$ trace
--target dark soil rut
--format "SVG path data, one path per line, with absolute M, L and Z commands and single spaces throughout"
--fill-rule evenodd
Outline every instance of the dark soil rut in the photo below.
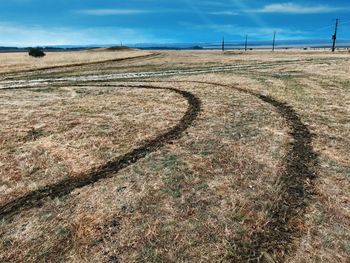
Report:
M 273 106 L 288 123 L 293 141 L 289 151 L 284 161 L 284 169 L 279 172 L 279 180 L 276 184 L 276 189 L 279 197 L 268 210 L 268 223 L 248 237 L 248 241 L 232 240 L 233 256 L 227 260 L 234 262 L 283 262 L 286 255 L 293 250 L 292 241 L 300 236 L 302 232 L 295 222 L 303 218 L 308 201 L 313 191 L 312 182 L 315 177 L 315 168 L 317 164 L 317 156 L 311 147 L 312 135 L 308 128 L 302 121 L 295 110 L 286 103 L 280 102 L 269 96 L 262 95 L 248 90 L 224 84 L 199 81 L 170 81 L 176 83 L 194 83 L 217 86 L 237 90 L 253 96 Z M 177 125 L 167 132 L 158 136 L 154 140 L 145 141 L 142 146 L 126 154 L 86 175 L 64 181 L 39 189 L 0 207 L 0 219 L 11 217 L 23 210 L 38 206 L 48 197 L 52 198 L 68 194 L 75 189 L 92 184 L 100 180 L 111 176 L 120 170 L 134 163 L 160 148 L 170 141 L 180 138 L 185 130 L 194 122 L 201 109 L 201 102 L 196 96 L 188 92 L 173 88 L 155 87 L 146 85 L 138 86 L 124 85 L 128 87 L 168 90 L 182 95 L 189 102 L 189 108 L 184 116 Z M 98 86 L 123 87 L 123 86 L 104 84 Z M 147 83 L 156 82 L 160 83 L 169 81 L 141 81 Z M 95 87 L 96 83 L 91 85 Z
M 314 151 L 311 144 L 313 136 L 306 125 L 302 121 L 296 111 L 291 106 L 286 103 L 280 102 L 270 96 L 262 95 L 246 89 L 224 84 L 200 81 L 172 81 L 175 83 L 194 83 L 217 86 L 236 90 L 253 96 L 273 106 L 287 122 L 290 128 L 290 134 L 293 139 L 291 147 L 284 160 L 284 168 L 279 173 L 279 179 L 275 186 L 279 198 L 274 203 L 267 211 L 269 222 L 248 238 L 249 242 L 242 242 L 242 240 L 232 240 L 232 247 L 234 251 L 233 256 L 229 260 L 233 262 L 283 262 L 285 256 L 293 250 L 292 241 L 302 235 L 301 231 L 295 222 L 303 218 L 309 200 L 313 193 L 313 181 L 316 177 L 317 155 Z M 166 82 L 168 81 L 144 81 L 147 82 Z
M 195 82 L 198 83 L 231 88 L 252 95 L 273 106 L 288 123 L 293 141 L 291 147 L 284 160 L 285 165 L 283 170 L 279 174 L 279 180 L 275 186 L 279 197 L 267 211 L 269 220 L 268 223 L 248 238 L 249 242 L 244 243 L 240 240 L 236 240 L 232 241 L 232 246 L 235 250 L 231 259 L 232 262 L 283 262 L 286 255 L 292 251 L 292 241 L 297 238 L 302 234 L 296 222 L 303 218 L 307 206 L 311 196 L 314 192 L 313 187 L 313 181 L 316 177 L 317 156 L 312 147 L 312 138 L 313 136 L 308 128 L 302 121 L 298 114 L 291 106 L 286 103 L 280 102 L 269 96 L 263 95 L 244 89 L 232 86 L 217 83 L 203 82 Z
M 28 194 L 12 201 L 0 207 L 0 220 L 11 217 L 16 214 L 24 210 L 39 206 L 41 205 L 45 198 L 53 198 L 63 196 L 68 194 L 74 190 L 97 182 L 102 179 L 110 177 L 122 169 L 125 168 L 143 158 L 149 154 L 154 152 L 173 140 L 179 139 L 183 135 L 184 131 L 190 127 L 197 117 L 201 110 L 201 101 L 194 95 L 188 92 L 172 88 L 167 88 L 148 86 L 129 86 L 126 87 L 136 88 L 140 88 L 158 90 L 167 90 L 182 95 L 188 102 L 188 109 L 178 124 L 166 132 L 153 139 L 144 141 L 143 145 L 120 157 L 113 161 L 111 161 L 87 174 L 74 178 L 69 178 L 57 183 L 43 187 Z

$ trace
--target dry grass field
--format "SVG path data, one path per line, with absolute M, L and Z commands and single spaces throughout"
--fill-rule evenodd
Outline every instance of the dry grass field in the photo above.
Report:
M 107 61 L 113 62 L 113 60 L 119 61 L 140 56 L 150 55 L 150 52 L 134 51 L 130 51 L 110 52 L 103 49 L 100 51 L 91 50 L 75 52 L 53 52 L 49 53 L 46 57 L 39 59 L 28 56 L 27 53 L 0 53 L 1 64 L 0 67 L 0 73 L 10 72 L 28 71 L 40 69 L 55 68 L 66 67 L 70 65 L 75 65 L 75 66 L 98 62 Z
M 30 59 L 23 54 L 0 54 L 2 64 L 0 78 L 0 262 L 279 262 L 350 262 L 350 54 L 346 52 L 294 51 L 275 52 L 163 51 L 141 52 L 143 51 L 50 53 L 42 60 Z

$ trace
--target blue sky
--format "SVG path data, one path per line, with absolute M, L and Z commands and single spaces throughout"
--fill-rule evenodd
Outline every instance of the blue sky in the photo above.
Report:
M 335 18 L 340 18 L 340 23 L 339 39 L 350 39 L 350 0 L 291 1 L 259 0 L 179 0 L 175 1 L 159 0 L 130 0 L 126 1 L 110 0 L 2 0 L 0 14 L 0 45 L 10 46 L 51 45 L 109 44 L 124 43 L 174 43 L 207 42 L 219 41 L 223 35 L 230 40 L 241 40 L 247 33 L 251 39 L 260 40 L 270 40 L 273 31 L 277 31 L 279 39 L 330 39 L 334 26 Z

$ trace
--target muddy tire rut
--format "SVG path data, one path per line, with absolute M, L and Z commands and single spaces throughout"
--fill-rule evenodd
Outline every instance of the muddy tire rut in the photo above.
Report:
M 153 139 L 144 141 L 141 146 L 122 156 L 76 178 L 70 178 L 57 183 L 41 188 L 0 206 L 0 220 L 10 220 L 15 215 L 25 210 L 40 206 L 48 198 L 53 198 L 66 195 L 78 188 L 94 184 L 99 181 L 113 176 L 119 171 L 135 163 L 149 154 L 156 151 L 171 141 L 179 139 L 194 122 L 201 111 L 201 100 L 192 93 L 175 88 L 152 86 L 151 83 L 193 83 L 221 87 L 245 93 L 255 97 L 270 105 L 287 121 L 293 141 L 283 162 L 284 168 L 279 172 L 278 181 L 275 186 L 279 197 L 266 212 L 269 220 L 265 225 L 258 229 L 244 242 L 240 240 L 232 240 L 233 257 L 226 260 L 233 262 L 283 262 L 285 257 L 293 251 L 293 241 L 302 235 L 302 231 L 299 226 L 295 224 L 296 219 L 302 219 L 309 200 L 313 192 L 313 180 L 316 176 L 315 169 L 317 165 L 317 156 L 311 146 L 313 136 L 294 109 L 286 103 L 280 102 L 272 97 L 256 93 L 243 88 L 217 83 L 198 81 L 147 81 L 140 81 L 147 84 L 138 85 L 134 84 L 114 85 L 102 82 L 98 84 L 95 82 L 89 86 L 124 88 L 122 87 L 161 90 L 165 90 L 179 94 L 188 102 L 188 109 L 177 125 Z M 71 86 L 87 86 L 88 82 L 82 83 Z
M 57 183 L 43 187 L 28 194 L 12 201 L 0 207 L 0 220 L 14 216 L 24 210 L 39 206 L 41 205 L 45 198 L 54 198 L 66 195 L 76 189 L 93 184 L 101 180 L 112 176 L 119 171 L 133 164 L 139 160 L 145 157 L 149 154 L 156 151 L 169 142 L 179 139 L 188 128 L 193 124 L 201 110 L 201 100 L 191 93 L 174 88 L 160 87 L 155 87 L 147 85 L 141 86 L 132 86 L 128 85 L 127 88 L 137 88 L 159 90 L 165 90 L 179 94 L 188 101 L 188 108 L 185 114 L 175 127 L 173 127 L 164 133 L 159 135 L 153 139 L 144 141 L 141 146 L 122 156 L 101 166 L 86 174 L 73 178 L 69 178 Z M 124 86 L 117 86 L 116 87 L 121 88 Z

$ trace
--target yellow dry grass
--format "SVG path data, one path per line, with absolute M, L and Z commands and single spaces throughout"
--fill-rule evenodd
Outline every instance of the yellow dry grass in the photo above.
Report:
M 5 202 L 37 189 L 45 185 L 57 182 L 67 177 L 77 176 L 105 163 L 110 160 L 127 152 L 139 145 L 143 140 L 153 137 L 169 126 L 173 126 L 182 115 L 186 107 L 182 100 L 170 93 L 166 92 L 155 93 L 146 90 L 114 89 L 65 87 L 47 91 L 38 89 L 20 91 L 15 94 L 11 91 L 3 92 L 0 101 L 1 108 L 0 115 L 4 122 L 2 126 L 0 139 L 1 151 L 1 168 L 0 175 L 2 183 L 1 187 L 0 202 Z M 172 104 L 167 103 L 170 99 Z
M 97 52 L 91 51 L 70 51 L 68 52 L 47 52 L 45 57 L 41 58 L 35 58 L 31 57 L 26 53 L 0 53 L 0 59 L 1 63 L 0 68 L 0 73 L 20 71 L 23 70 L 31 70 L 43 68 L 48 67 L 87 63 L 103 61 L 107 60 L 118 59 L 141 56 L 145 55 L 150 54 L 150 52 L 144 51 L 121 51 L 115 52 L 101 51 Z
M 261 260 L 293 262 L 347 262 L 350 255 L 350 193 L 349 127 L 350 119 L 350 58 L 348 53 L 327 54 L 322 52 L 283 51 L 272 54 L 268 52 L 234 53 L 176 51 L 163 53 L 149 60 L 127 61 L 120 63 L 120 70 L 111 65 L 103 70 L 118 72 L 132 70 L 143 71 L 165 67 L 184 68 L 235 63 L 255 66 L 250 69 L 237 69 L 230 72 L 156 78 L 151 83 L 140 81 L 131 83 L 116 81 L 88 83 L 82 88 L 71 83 L 46 85 L 29 89 L 1 90 L 0 105 L 0 116 L 3 121 L 0 126 L 0 203 L 3 204 L 33 190 L 71 176 L 76 177 L 139 146 L 145 139 L 153 138 L 176 124 L 186 111 L 187 103 L 180 95 L 167 91 L 109 87 L 105 85 L 148 85 L 176 88 L 190 92 L 202 100 L 202 109 L 195 122 L 181 138 L 170 143 L 109 178 L 76 190 L 67 195 L 43 202 L 42 206 L 22 211 L 11 219 L 0 222 L 0 261 L 10 262 L 230 262 L 234 259 L 242 261 L 237 241 L 241 242 L 248 250 L 255 232 L 264 228 L 271 221 L 268 211 L 284 192 L 276 185 L 286 167 L 286 158 L 293 142 L 290 125 L 275 107 L 254 96 L 235 90 L 232 86 L 270 96 L 291 106 L 313 134 L 312 146 L 317 155 L 316 178 L 312 181 L 313 195 L 305 198 L 308 207 L 289 223 L 297 227 L 297 233 L 290 236 L 291 249 L 287 255 L 268 253 Z M 98 69 L 97 65 L 84 70 L 78 69 L 69 73 L 77 76 Z M 194 82 L 194 81 L 225 84 L 229 87 Z M 285 62 L 291 60 L 298 61 L 292 65 Z M 269 66 L 256 64 L 274 62 Z

